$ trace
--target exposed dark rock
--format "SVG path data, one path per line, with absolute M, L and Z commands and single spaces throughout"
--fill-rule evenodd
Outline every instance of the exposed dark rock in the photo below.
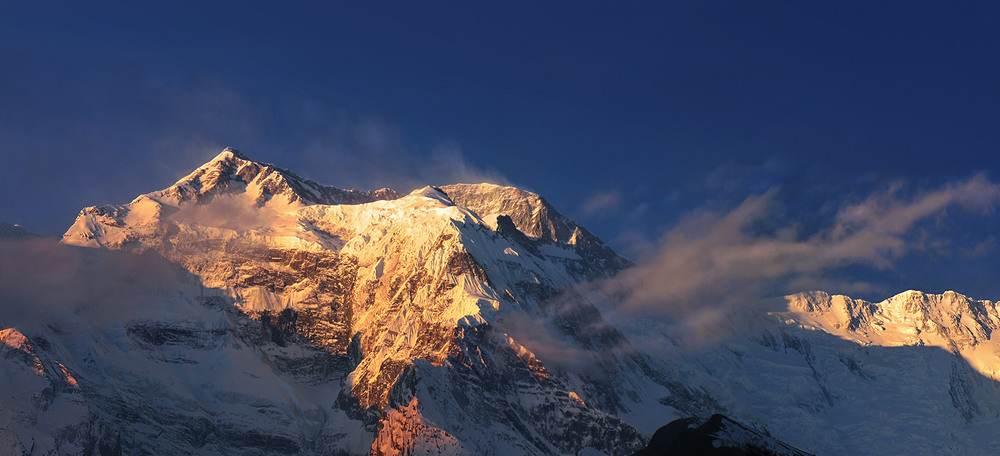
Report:
M 768 435 L 751 429 L 723 415 L 715 414 L 702 424 L 698 424 L 698 419 L 692 417 L 675 420 L 657 430 L 646 447 L 632 455 L 634 456 L 810 456 L 812 455 L 790 446 Z

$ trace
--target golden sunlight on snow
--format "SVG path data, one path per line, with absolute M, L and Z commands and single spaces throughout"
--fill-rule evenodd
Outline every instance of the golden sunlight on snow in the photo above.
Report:
M 930 294 L 909 290 L 878 303 L 873 303 L 840 295 L 830 295 L 821 292 L 803 293 L 787 297 L 789 311 L 778 314 L 789 322 L 808 328 L 814 328 L 860 344 L 889 347 L 910 346 L 930 346 L 937 347 L 961 356 L 980 373 L 1000 381 L 1000 342 L 990 336 L 1000 328 L 1000 316 L 996 303 L 983 300 L 974 300 L 952 291 L 941 294 Z

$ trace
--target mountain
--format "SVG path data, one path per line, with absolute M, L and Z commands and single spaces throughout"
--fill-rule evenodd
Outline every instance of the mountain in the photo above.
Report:
M 731 418 L 706 433 L 746 428 L 750 433 L 729 432 L 733 448 L 766 438 L 819 454 L 945 454 L 959 451 L 990 453 L 1000 442 L 992 432 L 1000 415 L 1000 388 L 990 375 L 1000 363 L 987 356 L 996 324 L 994 304 L 953 295 L 904 294 L 901 304 L 877 304 L 814 293 L 789 297 L 785 313 L 735 312 L 713 342 L 691 337 L 683 321 L 658 325 L 612 321 L 616 296 L 605 296 L 600 285 L 633 265 L 533 192 L 489 184 L 459 184 L 418 189 L 404 196 L 388 189 L 364 192 L 326 187 L 228 149 L 169 188 L 139 196 L 130 203 L 84 208 L 58 244 L 44 239 L 0 244 L 0 359 L 5 375 L 0 404 L 0 451 L 11 454 L 484 454 L 492 455 L 631 454 L 644 448 L 659 427 L 686 416 L 701 424 L 717 413 Z M 904 338 L 915 327 L 919 338 Z
M 629 375 L 638 387 L 657 387 L 655 380 L 644 375 L 629 350 L 619 348 L 620 334 L 609 328 L 590 329 L 601 318 L 594 307 L 558 308 L 549 300 L 578 283 L 611 275 L 629 263 L 538 197 L 527 199 L 509 214 L 489 213 L 483 219 L 474 209 L 454 204 L 445 189 L 427 187 L 402 197 L 388 190 L 371 193 L 342 192 L 311 184 L 273 166 L 250 161 L 229 149 L 170 188 L 138 197 L 129 204 L 85 208 L 63 238 L 63 244 L 114 249 L 135 253 L 154 252 L 197 276 L 203 285 L 232 298 L 232 310 L 271 327 L 271 339 L 258 348 L 289 382 L 325 386 L 337 392 L 336 407 L 361 423 L 353 434 L 370 436 L 373 454 L 446 448 L 466 453 L 521 454 L 572 453 L 587 445 L 609 452 L 638 448 L 645 442 L 641 432 L 617 416 L 625 393 L 612 388 L 615 375 Z M 536 329 L 549 333 L 548 324 L 559 329 L 552 342 L 595 352 L 613 369 L 593 379 L 587 374 L 556 375 L 524 345 Z M 485 213 L 508 198 L 526 194 L 516 189 L 480 185 L 448 188 L 452 193 L 477 197 L 476 208 Z M 536 226 L 561 227 L 569 236 L 536 235 Z M 339 200 L 317 198 L 319 187 Z M 654 402 L 667 415 L 670 409 Z

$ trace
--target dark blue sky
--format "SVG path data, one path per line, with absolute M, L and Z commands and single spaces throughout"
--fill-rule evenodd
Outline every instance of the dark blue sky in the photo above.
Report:
M 218 3 L 207 1 L 148 6 L 138 2 L 5 2 L 0 8 L 0 219 L 46 234 L 61 234 L 82 206 L 126 202 L 141 193 L 163 188 L 231 144 L 253 158 L 287 167 L 322 183 L 344 187 L 405 187 L 479 178 L 500 180 L 536 191 L 618 248 L 634 256 L 693 213 L 733 210 L 745 197 L 775 189 L 776 209 L 768 215 L 771 225 L 800 225 L 803 238 L 830 225 L 840 210 L 899 183 L 902 201 L 981 175 L 997 181 L 1000 110 L 1000 4 L 993 2 L 654 2 L 522 2 L 457 6 L 440 2 L 366 2 Z M 908 232 L 906 240 L 938 236 L 962 245 L 919 250 L 920 266 L 907 273 L 878 272 L 891 287 L 956 288 L 1000 296 L 1000 286 L 986 285 L 1000 270 L 989 254 L 962 260 L 964 274 L 948 276 L 939 271 L 956 267 L 959 249 L 988 246 L 996 215 L 950 209 Z M 913 252 L 897 260 L 914 265 Z

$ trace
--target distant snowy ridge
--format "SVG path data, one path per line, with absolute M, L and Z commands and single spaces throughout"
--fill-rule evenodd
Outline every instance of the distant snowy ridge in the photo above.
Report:
M 929 294 L 909 289 L 877 304 L 840 295 L 832 295 L 822 292 L 802 293 L 788 297 L 788 312 L 779 314 L 798 324 L 804 325 L 866 345 L 888 346 L 936 346 L 962 356 L 981 373 L 1000 381 L 1000 339 L 992 337 L 1000 328 L 1000 313 L 997 308 L 997 303 L 986 300 L 976 300 L 952 291 L 941 294 Z

